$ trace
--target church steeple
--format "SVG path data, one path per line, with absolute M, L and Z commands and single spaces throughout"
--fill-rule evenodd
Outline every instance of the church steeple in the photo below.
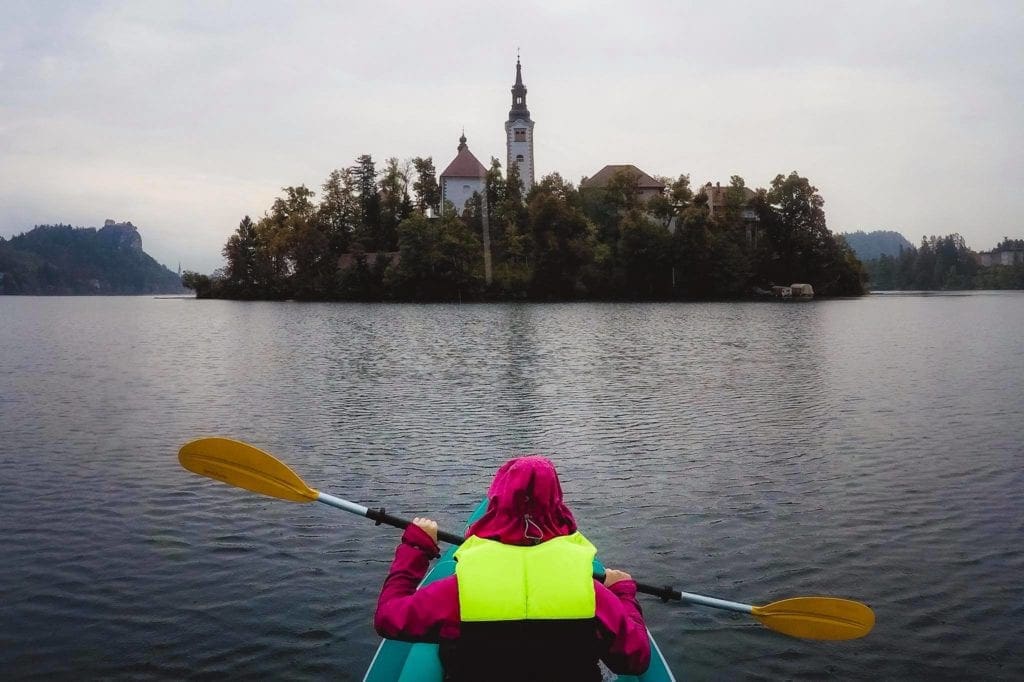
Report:
M 517 55 L 516 70 L 516 82 L 511 90 L 512 96 L 512 106 L 509 113 L 509 121 L 513 121 L 517 119 L 529 120 L 530 114 L 526 104 L 526 99 L 527 89 L 522 82 L 521 63 Z
M 523 83 L 521 63 L 517 53 L 515 85 L 511 88 L 512 98 L 512 106 L 505 124 L 507 145 L 507 163 L 506 168 L 511 169 L 514 165 L 518 171 L 524 193 L 529 191 L 534 183 L 534 140 L 533 136 L 534 122 L 531 118 L 526 102 L 527 89 Z

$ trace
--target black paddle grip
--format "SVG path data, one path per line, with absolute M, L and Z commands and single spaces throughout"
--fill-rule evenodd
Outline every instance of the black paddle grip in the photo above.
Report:
M 412 523 L 410 520 L 395 516 L 386 513 L 384 507 L 376 509 L 368 509 L 366 513 L 366 517 L 375 521 L 375 525 L 387 524 L 397 528 L 404 529 Z M 460 545 L 465 541 L 462 536 L 438 530 L 438 540 L 451 544 Z

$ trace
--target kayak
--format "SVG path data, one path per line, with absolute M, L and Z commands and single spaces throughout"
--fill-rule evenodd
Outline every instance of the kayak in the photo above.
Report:
M 438 651 L 438 645 L 433 643 L 413 643 L 387 639 L 382 639 L 364 677 L 364 682 L 427 682 L 444 679 Z M 675 679 L 653 637 L 648 629 L 651 648 L 651 662 L 647 671 L 640 676 L 624 675 L 611 678 L 624 682 L 675 682 Z M 452 546 L 444 553 L 420 583 L 420 587 L 442 578 L 452 575 L 455 571 L 455 562 L 453 555 L 458 546 Z M 467 527 L 483 515 L 488 502 L 484 499 L 467 521 Z M 604 567 L 595 559 L 595 573 L 604 573 Z

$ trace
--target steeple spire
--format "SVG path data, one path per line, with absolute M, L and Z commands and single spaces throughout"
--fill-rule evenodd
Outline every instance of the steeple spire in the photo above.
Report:
M 512 96 L 512 105 L 509 115 L 509 120 L 523 119 L 528 120 L 530 115 L 526 103 L 526 99 L 527 89 L 524 85 L 522 80 L 521 65 L 519 57 L 517 52 L 516 73 L 516 78 L 514 86 L 511 90 Z
M 457 150 L 461 151 L 467 148 L 467 139 L 464 132 L 464 127 L 462 133 L 459 139 L 460 144 L 459 144 Z

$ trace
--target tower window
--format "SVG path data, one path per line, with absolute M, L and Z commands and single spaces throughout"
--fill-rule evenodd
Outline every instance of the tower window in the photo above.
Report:
M 516 157 L 516 162 L 519 163 L 523 163 L 524 161 L 524 155 L 520 154 L 519 153 Z
M 523 100 L 523 98 L 521 97 L 516 97 L 516 104 L 522 104 Z
M 519 142 L 526 142 L 526 130 L 522 128 L 515 128 L 514 131 L 514 141 Z

